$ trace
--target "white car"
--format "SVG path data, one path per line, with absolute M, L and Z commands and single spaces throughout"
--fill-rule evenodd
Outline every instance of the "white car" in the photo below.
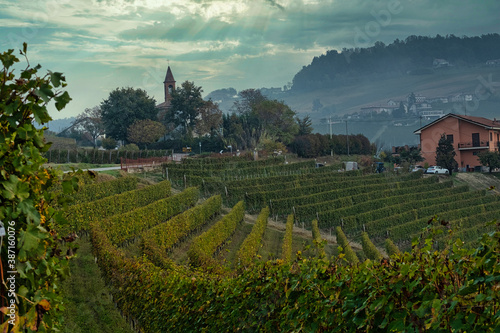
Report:
M 424 167 L 420 166 L 421 165 L 418 165 L 414 166 L 411 170 L 411 172 L 415 172 L 423 170 L 424 171 L 425 171 Z
M 425 173 L 430 174 L 444 174 L 448 175 L 449 174 L 449 170 L 441 167 L 439 166 L 430 166 L 426 171 Z

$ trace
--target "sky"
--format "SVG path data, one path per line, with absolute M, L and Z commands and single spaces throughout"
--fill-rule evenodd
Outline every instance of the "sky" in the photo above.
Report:
M 163 101 L 163 81 L 169 64 L 178 85 L 187 80 L 203 88 L 203 96 L 214 90 L 232 87 L 239 91 L 247 88 L 282 87 L 292 81 L 294 75 L 304 66 L 328 50 L 356 47 L 368 47 L 379 41 L 389 44 L 398 38 L 403 40 L 410 35 L 444 35 L 469 36 L 500 32 L 500 1 L 496 0 L 162 0 L 0 0 L 0 53 L 9 49 L 21 50 L 23 41 L 28 43 L 28 57 L 31 64 L 42 64 L 42 72 L 48 70 L 65 73 L 68 85 L 67 89 L 73 99 L 63 111 L 49 110 L 54 119 L 76 116 L 88 108 L 99 105 L 114 90 L 121 87 L 142 88 L 159 103 Z

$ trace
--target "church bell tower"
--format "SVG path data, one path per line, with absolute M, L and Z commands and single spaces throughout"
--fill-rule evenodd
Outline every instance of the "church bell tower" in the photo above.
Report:
M 170 105 L 170 101 L 172 97 L 172 93 L 175 89 L 175 82 L 176 82 L 173 76 L 170 66 L 168 66 L 168 67 L 165 79 L 163 83 L 164 83 L 165 104 L 168 106 Z

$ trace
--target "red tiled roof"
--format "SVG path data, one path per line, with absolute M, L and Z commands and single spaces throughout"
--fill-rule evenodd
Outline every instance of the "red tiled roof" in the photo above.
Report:
M 463 115 L 465 116 L 460 115 L 458 117 L 470 120 L 471 121 L 481 124 L 485 126 L 492 127 L 500 127 L 500 121 L 498 120 L 496 120 L 496 121 L 481 117 L 467 116 Z
M 486 118 L 480 117 L 460 115 L 455 114 L 451 113 L 449 113 L 444 116 L 418 129 L 413 132 L 416 134 L 420 134 L 421 130 L 425 129 L 435 124 L 448 117 L 452 117 L 466 121 L 474 123 L 477 125 L 487 127 L 492 127 L 496 129 L 500 129 L 500 121 L 498 120 L 491 120 Z

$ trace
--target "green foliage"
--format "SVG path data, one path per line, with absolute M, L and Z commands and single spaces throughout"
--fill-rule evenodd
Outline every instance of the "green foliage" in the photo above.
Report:
M 312 121 L 308 114 L 305 117 L 301 119 L 298 117 L 295 118 L 299 129 L 297 134 L 298 136 L 307 135 L 311 134 L 313 130 Z
M 66 91 L 61 90 L 66 86 L 65 78 L 62 73 L 49 71 L 44 76 L 39 76 L 40 64 L 32 68 L 29 64 L 16 76 L 13 67 L 20 61 L 14 54 L 14 50 L 11 49 L 0 54 L 1 68 L 0 75 L 0 219 L 5 227 L 6 235 L 2 243 L 1 256 L 2 285 L 0 287 L 2 300 L 0 332 L 43 332 L 54 331 L 61 326 L 61 311 L 63 307 L 60 286 L 61 281 L 68 273 L 68 264 L 69 256 L 62 256 L 59 246 L 60 238 L 54 227 L 63 220 L 55 212 L 53 206 L 57 204 L 60 198 L 51 188 L 53 184 L 58 183 L 60 174 L 52 169 L 44 169 L 43 165 L 46 161 L 41 154 L 50 149 L 44 140 L 44 129 L 37 129 L 34 124 L 42 125 L 51 120 L 47 107 L 50 103 L 54 102 L 56 109 L 61 111 L 71 99 Z M 78 182 L 68 177 L 60 185 L 67 194 L 73 191 Z M 27 43 L 19 53 L 27 59 Z M 13 289 L 10 286 L 12 277 L 15 281 Z M 8 310 L 7 305 L 12 306 L 14 310 Z
M 315 245 L 317 249 L 317 255 L 322 258 L 325 256 L 324 245 L 323 239 L 322 239 L 318 225 L 318 221 L 316 219 L 314 220 L 313 220 L 311 224 L 312 228 L 312 238 Z
M 118 194 L 135 189 L 137 185 L 138 178 L 134 177 L 123 177 L 108 181 L 91 184 L 80 187 L 78 191 L 72 195 L 73 201 L 71 202 L 75 204 L 77 203 L 79 204 L 89 202 Z
M 194 206 L 199 198 L 199 189 L 191 187 L 180 193 L 170 197 L 156 201 L 146 206 L 138 208 L 129 212 L 113 216 L 104 220 L 100 221 L 101 227 L 107 234 L 112 243 L 116 245 L 122 245 L 126 241 L 131 241 L 140 234 L 143 230 L 148 229 L 167 220 L 172 217 L 182 212 L 188 208 Z
M 321 240 L 320 230 L 319 230 L 318 226 L 318 222 L 317 220 L 313 220 L 311 224 L 312 226 L 312 239 L 315 240 Z
M 112 290 L 118 305 L 125 315 L 137 318 L 140 328 L 145 332 L 242 331 L 276 332 L 307 331 L 342 332 L 396 331 L 401 332 L 434 331 L 494 332 L 500 323 L 497 310 L 500 303 L 498 291 L 500 243 L 500 231 L 483 236 L 477 249 L 467 250 L 461 247 L 461 242 L 450 242 L 444 250 L 438 251 L 431 248 L 438 230 L 428 228 L 424 233 L 429 237 L 415 242 L 411 253 L 398 254 L 385 261 L 367 261 L 358 265 L 347 265 L 315 259 L 295 261 L 291 264 L 276 262 L 257 263 L 252 269 L 230 277 L 176 269 L 166 272 L 142 258 L 136 259 L 127 258 L 120 250 L 112 246 L 104 232 L 96 224 L 92 239 L 98 262 L 108 282 L 114 286 Z
M 250 234 L 246 238 L 238 251 L 237 257 L 238 257 L 240 263 L 243 267 L 247 267 L 251 264 L 253 259 L 256 255 L 261 243 L 262 236 L 267 228 L 267 223 L 269 215 L 269 208 L 265 207 L 260 212 Z
M 69 225 L 64 227 L 65 232 L 77 231 L 75 232 L 88 231 L 91 221 L 98 221 L 115 215 L 122 214 L 137 208 L 148 205 L 158 200 L 162 199 L 171 195 L 171 187 L 169 181 L 162 181 L 162 182 L 139 189 L 129 191 L 88 202 L 83 202 L 69 207 L 64 210 L 65 217 L 69 221 Z M 110 181 L 96 184 L 104 188 L 115 181 Z M 126 177 L 125 180 L 136 179 L 132 177 Z M 96 187 L 89 185 L 85 187 Z
M 101 103 L 102 118 L 107 137 L 111 137 L 117 140 L 127 141 L 127 130 L 135 121 L 139 120 L 150 119 L 155 120 L 157 115 L 156 101 L 148 96 L 144 90 L 128 87 L 126 88 L 117 88 L 110 93 L 108 98 Z
M 148 119 L 135 121 L 127 130 L 127 137 L 128 141 L 133 143 L 140 144 L 148 144 L 153 143 L 157 141 L 166 133 L 166 129 L 164 125 L 159 122 Z
M 386 251 L 389 256 L 396 255 L 401 253 L 399 249 L 394 243 L 391 239 L 387 238 L 384 243 Z
M 282 248 L 282 256 L 281 254 L 282 260 L 286 263 L 290 263 L 292 259 L 292 250 L 293 232 L 294 220 L 294 216 L 295 215 L 291 214 L 287 217 L 286 225 L 286 229 L 283 241 Z
M 174 129 L 180 126 L 182 126 L 184 133 L 191 137 L 192 135 L 192 131 L 197 123 L 197 117 L 200 110 L 206 103 L 203 99 L 201 95 L 202 90 L 201 87 L 195 87 L 194 82 L 184 81 L 182 85 L 172 92 L 172 98 L 170 102 L 170 107 L 167 112 L 164 119 L 166 124 L 172 124 Z
M 371 154 L 372 147 L 369 141 L 365 136 L 360 134 L 356 135 L 349 135 L 347 143 L 347 137 L 344 135 L 322 135 L 317 133 L 315 134 L 311 134 L 296 136 L 290 146 L 293 152 L 294 152 L 300 157 L 304 157 L 309 158 L 330 155 L 332 151 L 335 155 L 347 154 L 347 149 L 349 146 L 349 154 L 364 154 L 368 155 Z
M 340 226 L 339 226 L 335 228 L 336 232 L 337 243 L 339 246 L 339 252 L 341 252 L 341 256 L 340 254 L 339 257 L 344 258 L 347 262 L 351 264 L 355 264 L 359 262 L 359 260 L 356 254 L 353 250 Z
M 240 201 L 232 208 L 230 213 L 226 215 L 207 231 L 194 239 L 188 251 L 189 260 L 191 265 L 196 267 L 200 266 L 210 271 L 216 271 L 219 269 L 218 264 L 212 256 L 234 232 L 239 223 L 243 220 L 245 211 L 244 201 Z
M 366 185 L 356 184 L 356 186 L 339 189 L 332 189 L 314 193 L 313 189 L 307 189 L 310 194 L 306 195 L 299 195 L 279 198 L 272 201 L 272 214 L 282 214 L 290 210 L 294 206 L 319 203 L 338 199 L 342 201 L 346 200 L 346 197 L 367 194 L 366 197 L 379 196 L 380 191 L 391 191 L 399 189 L 402 189 L 401 193 L 411 193 L 413 189 L 411 188 L 417 185 L 437 183 L 437 179 L 429 178 L 398 182 L 396 177 L 384 183 Z M 324 217 L 318 219 L 321 226 L 322 221 L 328 221 L 329 219 Z
M 121 151 L 125 151 L 136 152 L 140 150 L 138 146 L 134 143 L 130 143 L 120 147 L 119 150 Z
M 196 206 L 177 215 L 164 223 L 158 225 L 146 231 L 142 234 L 141 247 L 143 251 L 156 265 L 165 269 L 175 269 L 175 264 L 166 256 L 167 252 L 171 250 L 173 246 L 194 231 L 198 229 L 219 213 L 222 207 L 222 203 L 221 196 L 213 196 L 206 200 L 201 204 Z
M 484 151 L 478 154 L 478 156 L 480 163 L 484 166 L 489 167 L 489 173 L 492 173 L 493 169 L 498 168 L 500 168 L 500 152 L 496 151 Z
M 437 146 L 436 151 L 436 165 L 437 165 L 449 170 L 451 176 L 453 169 L 455 169 L 458 165 L 455 159 L 456 153 L 454 149 L 453 144 L 451 140 L 447 138 L 445 134 L 442 134 Z
M 367 233 L 363 232 L 361 236 L 362 244 L 363 251 L 367 258 L 373 260 L 381 260 L 383 257 L 379 250 L 378 250 L 370 239 Z
M 117 144 L 116 140 L 112 138 L 104 138 L 102 141 L 102 147 L 107 150 L 114 149 L 116 148 Z

